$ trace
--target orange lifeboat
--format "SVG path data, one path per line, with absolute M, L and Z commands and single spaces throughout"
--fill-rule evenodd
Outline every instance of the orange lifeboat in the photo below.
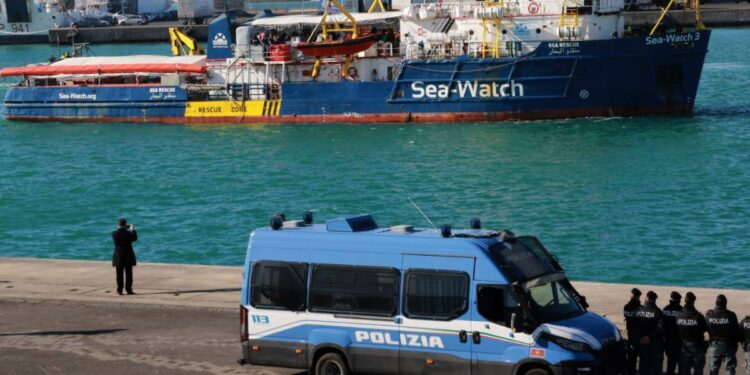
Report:
M 343 40 L 316 42 L 303 42 L 298 44 L 296 48 L 307 56 L 316 57 L 350 55 L 366 50 L 371 47 L 378 38 L 378 35 L 366 35 L 356 38 Z

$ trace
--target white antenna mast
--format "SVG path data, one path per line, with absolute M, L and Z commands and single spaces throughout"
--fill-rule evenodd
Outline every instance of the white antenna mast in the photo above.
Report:
M 436 231 L 437 229 L 437 228 L 434 224 L 428 217 L 418 206 L 410 197 L 407 197 L 407 198 L 411 203 L 418 211 L 432 226 Z

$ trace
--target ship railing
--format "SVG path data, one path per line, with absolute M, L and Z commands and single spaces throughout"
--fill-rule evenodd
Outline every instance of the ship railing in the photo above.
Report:
M 294 45 L 291 45 L 290 54 L 281 56 L 272 54 L 268 49 L 258 49 L 252 50 L 244 56 L 247 61 L 252 64 L 262 64 L 270 62 L 274 63 L 291 62 L 301 62 L 315 59 L 309 58 L 295 48 Z M 369 49 L 358 53 L 355 57 L 363 58 L 366 57 L 394 57 L 399 56 L 399 45 L 398 41 L 378 41 Z
M 212 84 L 206 85 L 189 85 L 185 86 L 186 91 L 191 99 L 197 99 L 213 101 L 225 101 L 240 102 L 250 100 L 271 100 L 280 98 L 279 86 L 275 84 L 255 83 L 231 83 L 223 85 Z
M 446 43 L 439 43 L 427 44 L 420 42 L 413 42 L 402 44 L 402 49 L 401 53 L 408 59 L 452 59 L 461 57 L 482 58 L 490 58 L 492 49 L 491 43 L 483 43 L 479 41 L 465 42 L 467 41 L 453 41 Z M 500 45 L 499 58 L 510 58 L 523 56 L 535 50 L 542 42 L 540 41 L 503 41 Z
M 529 16 L 558 15 L 562 12 L 562 0 L 536 0 L 525 2 L 502 0 L 490 0 L 488 1 L 458 2 L 432 2 L 412 4 L 403 10 L 405 20 L 422 20 L 434 18 L 471 19 L 487 19 L 521 17 Z M 569 6 L 585 6 L 585 0 L 571 0 Z M 607 0 L 613 2 L 624 2 L 624 0 Z

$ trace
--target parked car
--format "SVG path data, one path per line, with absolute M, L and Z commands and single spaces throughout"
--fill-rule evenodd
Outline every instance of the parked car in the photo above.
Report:
M 140 15 L 123 15 L 118 17 L 118 25 L 143 25 L 149 22 L 148 21 L 145 17 L 144 17 Z
M 98 27 L 105 27 L 113 25 L 109 20 L 98 18 L 90 17 L 86 17 L 79 20 L 75 21 L 70 25 L 73 27 L 83 28 Z

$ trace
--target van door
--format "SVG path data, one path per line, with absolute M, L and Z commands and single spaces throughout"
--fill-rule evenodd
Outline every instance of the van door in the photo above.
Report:
M 252 264 L 250 279 L 250 307 L 248 311 L 249 340 L 248 344 L 251 349 L 248 360 L 250 364 L 301 368 L 307 368 L 306 345 L 307 331 L 303 324 L 306 320 L 306 301 L 309 264 L 304 263 L 273 261 L 257 261 Z
M 511 374 L 515 364 L 529 357 L 532 340 L 531 336 L 522 332 L 513 332 L 511 325 L 514 315 L 520 320 L 520 309 L 509 285 L 489 284 L 483 284 L 479 281 L 475 286 L 476 302 L 473 306 L 473 316 L 472 327 L 473 335 L 479 336 L 479 340 L 473 346 L 475 374 L 490 375 L 498 375 Z M 520 322 L 514 322 L 518 328 Z
M 470 287 L 474 272 L 474 257 L 425 256 L 404 254 L 402 261 L 402 309 L 403 319 L 400 329 L 400 342 L 399 365 L 401 374 L 469 374 L 471 370 L 471 353 L 472 347 L 471 326 L 472 310 L 470 306 Z

